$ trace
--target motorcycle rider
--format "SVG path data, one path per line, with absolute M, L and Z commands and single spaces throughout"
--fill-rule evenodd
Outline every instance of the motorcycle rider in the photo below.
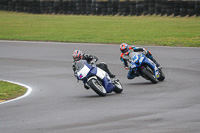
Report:
M 136 52 L 142 52 L 147 57 L 154 62 L 159 69 L 161 69 L 160 65 L 158 63 L 153 57 L 150 51 L 147 51 L 145 48 L 133 46 L 128 46 L 128 44 L 124 43 L 123 42 L 120 46 L 121 56 L 120 54 L 120 59 L 124 65 L 124 68 L 127 70 L 129 70 L 129 73 L 128 71 L 127 77 L 128 79 L 132 79 L 136 77 L 137 76 L 139 76 L 134 70 L 130 69 L 130 71 L 128 66 L 128 62 L 131 62 L 128 60 L 132 57 L 128 56 L 131 54 L 129 53 Z
M 98 59 L 97 57 L 90 54 L 81 53 L 83 52 L 79 50 L 74 50 L 73 54 L 72 55 L 74 60 L 72 64 L 72 67 L 75 75 L 76 71 L 76 69 L 75 65 L 76 67 L 76 62 L 80 60 L 86 60 L 88 64 L 92 64 L 91 65 L 95 64 L 98 60 Z M 108 68 L 107 64 L 102 62 L 100 63 L 95 65 L 98 67 L 107 72 L 110 77 L 111 78 L 115 78 L 115 75 L 111 73 L 109 69 Z

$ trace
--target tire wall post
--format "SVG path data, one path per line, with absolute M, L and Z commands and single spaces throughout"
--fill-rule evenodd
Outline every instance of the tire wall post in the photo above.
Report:
M 200 16 L 200 0 L 196 0 L 195 3 L 196 16 Z
M 183 17 L 187 15 L 188 13 L 188 1 L 181 1 L 180 4 L 180 16 Z
M 149 13 L 150 15 L 154 15 L 155 13 L 156 3 L 155 2 L 157 1 L 153 0 L 149 0 Z
M 166 6 L 167 9 L 166 10 L 167 16 L 170 16 L 174 14 L 174 9 L 175 1 L 173 0 L 168 0 L 167 3 L 167 8 Z
M 136 0 L 136 16 L 140 16 L 143 15 L 144 11 L 144 0 Z
M 195 2 L 196 1 L 188 1 L 188 14 L 189 16 L 193 16 L 196 15 Z
M 176 0 L 174 3 L 174 16 L 179 16 L 180 14 L 180 6 L 181 0 Z
M 155 0 L 155 13 L 156 15 L 160 15 L 161 13 L 161 5 L 162 1 L 160 0 Z
M 112 15 L 114 15 L 118 14 L 119 2 L 119 0 L 113 0 L 111 1 L 112 3 Z
M 136 15 L 136 0 L 130 0 L 129 5 L 130 11 L 130 15 Z

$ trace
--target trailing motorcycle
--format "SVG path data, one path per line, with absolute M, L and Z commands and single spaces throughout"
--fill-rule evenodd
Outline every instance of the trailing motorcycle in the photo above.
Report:
M 153 83 L 157 83 L 159 81 L 163 81 L 165 78 L 165 76 L 161 68 L 158 68 L 154 62 L 148 58 L 142 53 L 132 52 L 130 56 L 131 57 L 130 64 L 130 68 L 128 68 L 134 71 L 135 71 L 138 76 L 141 76 L 146 79 L 151 81 Z
M 117 93 L 121 93 L 123 90 L 123 88 L 121 84 L 118 79 L 111 79 L 107 73 L 103 70 L 99 68 L 94 65 L 88 64 L 87 61 L 83 60 L 81 60 L 76 62 L 76 76 L 78 81 L 81 80 L 83 81 L 85 87 L 89 89 L 90 88 L 96 92 L 99 96 L 105 96 L 109 93 L 113 92 Z

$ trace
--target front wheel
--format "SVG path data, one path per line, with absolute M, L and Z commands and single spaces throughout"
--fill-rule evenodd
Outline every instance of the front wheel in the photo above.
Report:
M 119 92 L 120 94 L 123 90 L 123 88 L 120 82 L 118 81 L 120 80 L 116 80 L 114 81 L 115 89 L 113 91 L 118 94 Z
M 143 75 L 153 83 L 156 84 L 158 82 L 154 75 L 153 71 L 150 69 L 146 69 L 146 67 L 144 67 L 141 72 L 142 72 Z
M 159 69 L 160 75 L 161 76 L 157 79 L 160 81 L 164 81 L 165 77 L 165 75 L 161 69 Z
M 92 79 L 88 81 L 88 85 L 100 96 L 106 96 L 107 94 L 106 90 L 105 89 L 101 83 L 96 79 Z

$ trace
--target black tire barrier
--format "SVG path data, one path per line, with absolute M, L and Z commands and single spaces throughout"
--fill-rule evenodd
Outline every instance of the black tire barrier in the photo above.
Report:
M 168 14 L 167 13 L 167 7 L 168 1 L 166 0 L 161 0 L 161 16 Z
M 123 15 L 124 14 L 125 4 L 125 0 L 121 0 L 119 1 L 118 10 L 118 15 Z
M 155 2 L 157 1 L 153 0 L 149 0 L 149 14 L 151 15 L 155 14 Z
M 124 14 L 122 15 L 126 16 L 130 14 L 129 2 L 131 2 L 129 0 L 125 0 L 124 7 Z
M 86 7 L 87 3 L 86 5 L 86 0 L 82 0 L 81 3 L 82 3 L 81 10 L 81 15 L 85 15 L 86 13 Z M 76 14 L 75 12 L 74 14 Z
M 108 15 L 108 0 L 104 0 L 102 3 L 102 14 L 104 15 Z
M 195 0 L 195 4 L 196 16 L 200 16 L 200 0 L 196 1 Z
M 92 13 L 92 9 L 91 11 L 92 7 L 92 0 L 86 0 L 86 15 L 90 15 Z
M 112 15 L 116 15 L 118 12 L 118 10 L 119 0 L 112 0 Z
M 167 4 L 167 16 L 170 16 L 174 14 L 174 9 L 175 1 L 168 1 Z
M 136 1 L 134 0 L 130 0 L 129 5 L 130 11 L 130 15 L 136 15 Z
M 181 17 L 183 17 L 187 15 L 188 13 L 188 1 L 181 1 L 180 4 L 180 13 Z
M 179 16 L 180 14 L 180 1 L 175 1 L 174 6 L 174 16 Z
M 69 1 L 67 0 L 63 0 L 62 3 L 62 8 L 63 12 L 62 10 L 63 14 L 68 14 L 68 7 Z
M 112 15 L 113 9 L 113 4 L 111 0 L 109 0 L 108 3 L 107 8 L 108 6 L 108 15 Z
M 54 0 L 53 7 L 53 12 L 56 14 L 58 14 L 62 13 L 61 1 L 59 0 Z
M 150 1 L 148 0 L 144 0 L 144 15 L 148 15 L 150 13 L 149 11 L 150 5 L 149 7 L 150 2 L 149 4 Z
M 171 16 L 171 15 L 184 17 L 185 16 L 200 16 L 200 0 L 0 0 L 0 10 L 9 11 L 23 12 L 37 14 L 64 14 L 91 15 L 89 14 L 96 15 L 116 15 L 116 14 L 125 16 L 130 15 L 138 15 L 136 16 L 145 15 L 159 15 L 163 16 L 164 15 Z
M 77 15 L 81 15 L 82 13 L 82 1 L 80 0 L 76 0 L 76 13 Z
M 161 13 L 161 0 L 156 0 L 155 3 L 156 1 L 155 8 L 155 13 L 156 15 L 160 15 Z
M 96 0 L 96 15 L 101 15 L 102 14 L 102 10 L 103 6 L 102 1 L 98 0 L 97 2 Z
M 188 1 L 188 15 L 190 16 L 194 16 L 196 14 L 195 5 L 195 1 Z
M 76 2 L 73 0 L 69 0 L 68 3 L 68 13 L 69 15 L 74 14 L 76 14 Z
M 91 11 L 94 16 L 96 13 L 96 0 L 92 0 L 91 7 Z
M 136 2 L 136 16 L 138 16 L 143 15 L 144 7 L 144 1 L 140 0 L 142 1 L 139 0 L 137 1 Z

